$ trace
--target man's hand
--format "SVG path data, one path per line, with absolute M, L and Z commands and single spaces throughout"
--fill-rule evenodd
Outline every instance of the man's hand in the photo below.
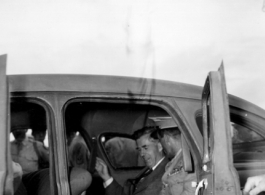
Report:
M 112 178 L 111 177 L 108 171 L 108 167 L 107 166 L 103 160 L 97 157 L 96 161 L 96 165 L 95 168 L 100 176 L 101 176 L 105 183 L 108 179 Z
M 13 161 L 12 162 L 13 175 L 14 179 L 15 177 L 19 177 L 22 178 L 23 173 L 22 168 L 20 164 Z
M 250 195 L 256 195 L 263 191 L 265 191 L 265 175 L 261 175 L 259 176 L 249 177 L 247 180 L 247 181 L 244 188 L 243 193 L 245 195 L 249 194 Z

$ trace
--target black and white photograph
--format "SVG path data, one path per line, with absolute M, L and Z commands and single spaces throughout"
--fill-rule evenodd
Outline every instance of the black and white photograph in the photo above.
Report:
M 34 0 L 1 0 L 0 5 L 0 152 L 0 195 L 178 195 L 252 195 L 265 194 L 265 0 L 122 0 Z

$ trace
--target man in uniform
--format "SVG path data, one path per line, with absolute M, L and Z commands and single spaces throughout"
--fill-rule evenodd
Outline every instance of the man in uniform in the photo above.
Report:
M 162 180 L 163 184 L 163 188 L 160 195 L 191 195 L 195 194 L 195 187 L 192 186 L 192 182 L 196 182 L 196 177 L 195 173 L 190 174 L 185 171 L 183 167 L 182 148 L 182 143 L 180 130 L 176 127 L 162 129 L 158 131 L 158 137 L 169 160 L 171 160 L 166 166 L 164 176 L 163 174 Z
M 133 136 L 136 141 L 138 151 L 140 155 L 143 159 L 147 167 L 146 169 L 134 179 L 130 179 L 125 182 L 124 186 L 119 185 L 109 174 L 107 166 L 104 161 L 98 158 L 96 165 L 96 169 L 104 181 L 104 185 L 106 188 L 106 194 L 109 195 L 115 194 L 116 195 L 150 195 L 150 194 L 154 195 L 158 195 L 162 189 L 162 184 L 161 180 L 163 173 L 164 175 L 165 166 L 168 162 L 163 153 L 161 144 L 160 144 L 156 134 L 157 127 L 145 127 L 141 129 L 134 132 Z

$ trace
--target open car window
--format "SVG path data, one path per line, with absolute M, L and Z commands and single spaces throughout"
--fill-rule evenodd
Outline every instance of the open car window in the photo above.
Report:
M 165 110 L 158 106 L 154 105 L 150 105 L 150 102 L 144 102 L 137 103 L 131 100 L 102 99 L 102 100 L 90 98 L 76 98 L 68 101 L 64 108 L 64 117 L 66 134 L 70 134 L 71 131 L 79 132 L 86 142 L 89 152 L 91 153 L 88 159 L 89 163 L 89 167 L 88 170 L 93 170 L 93 160 L 97 157 L 101 158 L 106 163 L 111 174 L 118 183 L 124 183 L 127 179 L 134 178 L 140 173 L 145 166 L 143 159 L 139 157 L 138 152 L 136 149 L 136 142 L 131 137 L 134 132 L 135 131 L 144 127 L 145 126 L 154 126 L 156 125 L 153 119 L 159 117 L 171 117 Z M 102 185 L 102 180 L 95 171 L 93 175 L 93 181 L 89 189 L 96 194 L 104 194 L 105 189 Z M 67 159 L 71 159 L 70 152 Z M 95 154 L 95 148 L 96 150 L 96 157 Z
M 128 136 L 120 134 L 114 134 L 104 133 L 104 134 L 100 136 L 101 146 L 105 152 L 106 155 L 110 163 L 115 169 L 122 168 L 142 167 L 145 166 L 143 159 L 140 156 L 136 148 L 136 144 L 135 140 L 134 140 Z
M 34 185 L 35 183 L 30 184 L 33 180 L 37 182 L 36 178 L 38 177 L 39 172 L 40 169 L 43 175 L 55 174 L 50 167 L 51 163 L 49 146 L 48 137 L 48 117 L 47 109 L 44 103 L 35 99 L 25 98 L 21 98 L 17 97 L 11 99 L 10 110 L 11 115 L 10 126 L 10 151 L 13 163 L 15 163 L 17 172 L 20 168 L 23 175 L 23 186 L 27 191 L 31 190 L 33 193 L 37 189 L 37 185 Z M 14 183 L 14 192 L 22 190 L 21 185 L 17 186 L 15 181 Z M 50 194 L 52 190 L 53 192 L 52 187 L 47 190 Z M 17 177 L 13 179 L 16 181 Z
M 37 103 L 19 99 L 12 99 L 11 106 L 11 131 L 10 136 L 11 150 L 12 160 L 15 162 L 20 164 L 22 168 L 24 174 L 36 171 L 42 169 L 49 168 L 49 148 L 47 126 L 46 112 L 44 107 Z
M 244 123 L 241 123 L 235 120 L 232 119 L 235 117 L 231 117 L 231 123 L 230 121 L 231 129 L 232 141 L 233 145 L 235 145 L 239 143 L 247 143 L 259 141 L 265 141 L 265 134 L 264 134 L 262 134 L 256 130 L 250 127 L 255 126 L 255 122 L 248 120 L 249 121 L 244 121 Z M 196 124 L 202 134 L 202 111 L 200 110 L 198 110 L 195 115 Z M 263 130 L 264 132 L 265 133 L 265 127 Z
M 136 148 L 136 142 L 131 137 L 134 131 L 146 126 L 154 126 L 156 125 L 153 118 L 160 117 L 169 117 L 168 113 L 160 107 L 151 105 L 137 104 L 129 102 L 93 102 L 82 99 L 76 99 L 66 105 L 65 112 L 65 118 L 66 130 L 67 132 L 72 130 L 82 132 L 88 136 L 88 140 L 90 143 L 93 138 L 97 139 L 98 145 L 104 156 L 104 160 L 108 163 L 108 165 L 114 169 L 133 168 L 138 168 L 136 167 L 144 168 L 143 160 L 138 155 Z

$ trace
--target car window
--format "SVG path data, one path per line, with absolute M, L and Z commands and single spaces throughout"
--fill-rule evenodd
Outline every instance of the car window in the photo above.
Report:
M 235 109 L 230 107 L 230 111 L 231 129 L 233 160 L 234 166 L 237 171 L 239 178 L 241 187 L 245 187 L 244 186 L 248 177 L 253 176 L 259 174 L 264 174 L 265 160 L 265 127 L 256 123 L 255 121 L 259 121 L 263 119 L 251 114 L 236 108 Z M 195 119 L 198 127 L 202 135 L 202 113 L 201 109 L 195 112 Z
M 23 173 L 27 173 L 39 170 L 39 169 L 48 168 L 49 166 L 49 158 L 48 141 L 46 119 L 46 112 L 44 108 L 40 105 L 35 103 L 25 102 L 12 102 L 11 105 L 11 132 L 10 136 L 12 160 L 18 163 L 22 166 Z M 44 164 L 47 160 L 46 165 Z
M 253 128 L 250 127 L 255 126 L 254 122 L 247 120 L 249 121 L 242 121 L 242 119 L 238 121 L 234 119 L 236 119 L 235 114 L 232 115 L 234 116 L 230 118 L 231 122 L 231 130 L 232 140 L 233 144 L 249 142 L 252 142 L 265 140 L 265 136 L 263 135 L 262 135 Z M 197 126 L 202 134 L 202 114 L 201 109 L 199 110 L 197 110 L 195 114 L 195 118 Z M 265 132 L 265 126 L 263 131 Z
M 66 132 L 76 131 L 85 133 L 91 139 L 96 137 L 103 151 L 104 159 L 113 169 L 120 168 L 143 167 L 143 162 L 139 157 L 136 148 L 136 142 L 130 137 L 134 131 L 146 126 L 155 126 L 156 124 L 153 118 L 162 117 L 169 117 L 169 114 L 164 110 L 159 107 L 151 105 L 145 105 L 132 103 L 106 102 L 94 102 L 76 99 L 66 105 L 65 110 L 65 116 Z M 99 135 L 101 138 L 98 140 Z
M 241 162 L 253 162 L 263 160 L 265 160 L 265 136 L 260 134 L 255 128 L 251 128 L 257 126 L 253 121 L 249 120 L 243 120 L 243 118 L 234 114 L 233 114 L 230 120 L 231 120 L 231 132 L 233 147 L 234 163 Z M 195 114 L 195 119 L 198 127 L 201 133 L 202 133 L 202 117 L 201 110 L 198 110 Z M 237 119 L 240 118 L 240 120 Z
M 10 111 L 11 115 L 11 119 L 10 128 L 11 126 L 10 135 L 11 155 L 13 163 L 14 171 L 14 189 L 19 191 L 22 190 L 21 188 L 32 191 L 37 190 L 36 185 L 30 183 L 39 173 L 43 174 L 43 178 L 49 177 L 49 171 L 50 161 L 49 157 L 48 128 L 45 108 L 40 104 L 36 102 L 23 101 L 19 100 L 12 99 Z M 20 175 L 18 174 L 23 174 L 23 188 L 21 185 L 17 186 L 16 183 L 17 180 L 16 175 Z M 50 193 L 49 188 L 46 191 Z M 40 173 L 39 170 L 43 170 Z
M 114 135 L 112 136 L 102 136 L 101 139 L 101 143 L 110 162 L 113 167 L 118 168 L 138 167 L 145 166 L 143 159 L 140 157 L 138 152 L 136 148 L 136 143 L 133 139 L 120 136 L 116 136 Z
M 231 123 L 231 128 L 232 140 L 233 144 L 249 142 L 252 142 L 264 140 L 265 138 L 260 135 L 256 132 L 248 128 L 236 123 L 232 122 Z
M 233 151 L 234 163 L 258 162 L 265 162 L 265 152 L 264 143 L 265 145 L 264 137 L 251 129 L 238 124 L 231 122 L 231 130 L 233 146 Z

